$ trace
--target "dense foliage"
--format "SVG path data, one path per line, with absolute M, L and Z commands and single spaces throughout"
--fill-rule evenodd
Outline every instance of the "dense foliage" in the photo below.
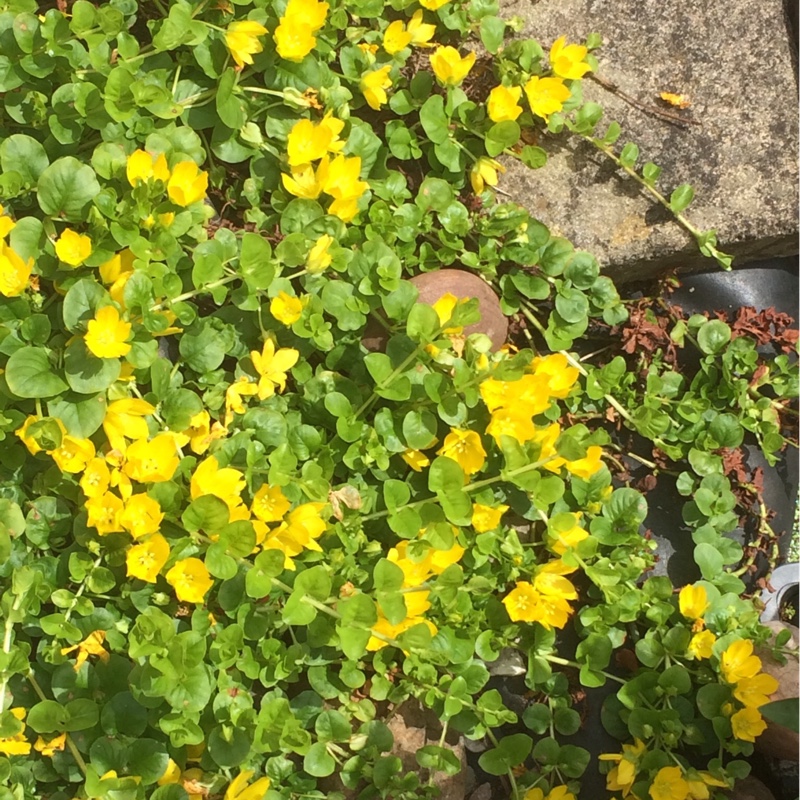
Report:
M 492 192 L 509 157 L 536 169 L 547 159 L 533 132 L 586 136 L 681 216 L 692 195 L 688 186 L 660 196 L 654 164 L 636 173 L 636 147 L 613 151 L 618 125 L 593 138 L 603 110 L 582 100 L 581 80 L 595 68 L 596 35 L 583 45 L 557 40 L 548 52 L 499 17 L 497 0 L 288 0 L 113 0 L 107 3 L 0 0 L 0 438 L 0 617 L 0 800 L 91 798 L 174 800 L 342 797 L 432 798 L 434 773 L 463 769 L 448 743 L 451 733 L 488 742 L 479 766 L 505 779 L 512 798 L 572 800 L 590 757 L 584 748 L 559 742 L 582 725 L 572 688 L 619 684 L 603 707 L 603 723 L 623 743 L 605 757 L 609 790 L 652 800 L 704 800 L 749 771 L 745 760 L 764 725 L 759 709 L 776 687 L 752 649 L 769 637 L 741 578 L 742 547 L 727 536 L 740 515 L 721 455 L 750 435 L 771 458 L 785 445 L 781 415 L 797 390 L 793 363 L 786 354 L 766 365 L 752 340 L 705 316 L 673 322 L 671 342 L 697 347 L 701 368 L 688 380 L 659 355 L 635 370 L 623 357 L 581 362 L 572 349 L 591 325 L 621 326 L 629 312 L 596 260 Z M 647 500 L 608 471 L 618 461 L 607 422 L 621 421 L 677 463 L 700 579 L 677 592 L 667 577 L 652 576 L 654 544 L 641 534 Z M 480 316 L 477 300 L 445 294 L 433 306 L 419 303 L 410 276 L 448 266 L 469 268 L 493 283 L 520 333 L 498 350 L 486 335 L 464 333 Z M 440 741 L 418 750 L 419 771 L 403 771 L 386 718 L 411 697 L 441 721 Z M 518 651 L 532 699 L 522 719 L 506 707 L 486 668 L 504 652 Z M 690 228 L 705 252 L 725 262 L 710 233 Z M 383 334 L 377 351 L 362 346 L 368 325 Z

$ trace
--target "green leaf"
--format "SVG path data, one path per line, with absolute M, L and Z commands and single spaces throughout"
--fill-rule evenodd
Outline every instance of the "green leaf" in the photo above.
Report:
M 62 313 L 65 326 L 69 331 L 74 332 L 85 327 L 86 323 L 95 317 L 98 309 L 111 303 L 111 299 L 107 292 L 94 278 L 83 278 L 72 285 L 64 298 Z
M 69 388 L 66 382 L 54 372 L 49 360 L 48 353 L 45 349 L 36 347 L 22 347 L 12 354 L 6 366 L 5 377 L 11 392 L 19 397 L 26 398 L 45 398 L 57 395 L 65 391 Z
M 416 410 L 409 411 L 404 417 L 402 427 L 403 434 L 409 447 L 413 449 L 423 450 L 432 446 L 436 440 L 438 428 L 438 421 L 435 415 L 426 409 L 420 411 Z
M 27 716 L 26 721 L 27 725 L 33 729 L 36 733 L 50 733 L 66 730 L 66 726 L 69 716 L 66 708 L 59 703 L 52 700 L 45 700 L 38 703 L 31 708 Z
M 49 165 L 49 160 L 43 146 L 36 140 L 29 136 L 22 134 L 14 134 L 5 139 L 0 146 L 0 166 L 3 172 L 15 171 L 21 175 L 23 181 L 31 185 L 35 185 L 41 174 Z
M 444 99 L 439 95 L 430 95 L 419 111 L 420 121 L 425 132 L 429 140 L 436 144 L 440 144 L 446 141 L 449 137 L 449 120 L 444 109 Z
M 234 90 L 237 80 L 237 75 L 233 68 L 229 66 L 220 79 L 216 94 L 216 107 L 220 118 L 227 127 L 236 130 L 240 129 L 247 120 L 247 105 L 240 95 L 236 94 Z
M 303 769 L 309 774 L 315 777 L 325 777 L 332 774 L 336 768 L 336 760 L 328 753 L 326 744 L 322 742 L 317 742 L 310 747 L 304 758 Z
M 525 145 L 520 152 L 520 158 L 523 163 L 530 168 L 535 169 L 543 167 L 547 162 L 547 153 L 543 148 L 531 145 Z
M 487 153 L 493 157 L 502 153 L 505 149 L 513 146 L 518 142 L 521 134 L 521 130 L 519 124 L 515 121 L 507 120 L 493 125 L 486 134 L 485 145 Z
M 85 698 L 78 698 L 68 702 L 65 707 L 68 717 L 66 724 L 65 730 L 70 732 L 86 730 L 94 727 L 99 722 L 99 709 L 97 703 L 92 700 Z
M 623 166 L 630 168 L 633 168 L 639 156 L 639 149 L 637 145 L 633 143 L 627 143 L 622 149 L 619 159 Z
M 694 191 L 691 185 L 687 184 L 682 184 L 675 189 L 670 195 L 669 204 L 670 208 L 675 214 L 679 214 L 689 206 L 693 199 L 694 195 Z
M 498 17 L 493 15 L 482 17 L 480 24 L 480 32 L 481 40 L 486 49 L 492 54 L 496 54 L 503 43 L 504 39 L 506 25 L 505 21 Z
M 119 376 L 121 369 L 121 363 L 119 359 L 113 358 L 97 358 L 88 350 L 83 339 L 79 339 L 72 342 L 66 349 L 64 356 L 65 376 L 70 388 L 80 394 L 92 394 L 106 390 Z
M 100 428 L 106 413 L 106 398 L 104 392 L 90 397 L 71 392 L 48 402 L 48 409 L 50 416 L 58 418 L 64 425 L 69 435 L 78 438 L 88 438 Z
M 724 563 L 724 558 L 717 548 L 708 543 L 701 543 L 696 546 L 694 550 L 694 558 L 701 571 L 703 578 L 709 581 L 713 582 L 720 577 L 723 571 Z
M 100 186 L 91 167 L 82 163 L 72 156 L 67 156 L 59 159 L 45 169 L 39 177 L 37 187 L 37 200 L 44 214 L 74 222 L 86 219 L 88 204 L 100 193 Z
M 216 533 L 228 523 L 229 517 L 228 506 L 220 499 L 212 495 L 203 495 L 193 501 L 183 513 L 181 519 L 188 532 L 195 532 L 201 530 L 208 533 Z
M 720 353 L 731 340 L 731 328 L 724 322 L 718 319 L 709 321 L 702 325 L 697 334 L 697 338 L 698 344 L 701 350 L 708 355 L 714 355 Z

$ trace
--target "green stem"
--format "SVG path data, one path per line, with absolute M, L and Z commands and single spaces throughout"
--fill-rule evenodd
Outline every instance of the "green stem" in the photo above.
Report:
M 572 667 L 580 670 L 583 665 L 554 655 L 547 655 L 543 658 L 548 661 L 555 664 Z M 598 672 L 607 678 L 620 684 L 624 685 L 628 682 L 624 679 L 607 672 L 600 670 L 592 670 Z
M 20 592 L 14 599 L 8 616 L 5 621 L 5 626 L 3 639 L 2 650 L 5 656 L 10 655 L 12 640 L 14 623 L 13 618 L 15 614 L 20 608 L 24 599 L 24 595 Z M 0 686 L 0 714 L 4 711 L 9 678 L 8 674 L 4 672 Z
M 227 284 L 239 278 L 239 274 L 234 274 L 225 277 L 194 290 L 182 294 L 168 300 L 163 301 L 156 304 L 151 307 L 150 311 L 155 312 L 166 308 L 176 303 L 185 301 L 201 294 L 207 293 L 214 289 Z
M 84 592 L 87 586 L 87 582 L 92 572 L 88 570 L 68 608 L 65 613 L 65 622 L 68 622 L 80 598 Z M 99 555 L 92 564 L 92 570 L 96 569 L 102 561 L 104 555 Z M 0 708 L 3 706 L 0 703 Z

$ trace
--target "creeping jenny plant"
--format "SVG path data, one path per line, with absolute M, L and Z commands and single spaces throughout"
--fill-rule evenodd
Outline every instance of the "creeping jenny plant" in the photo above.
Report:
M 742 547 L 724 535 L 736 525 L 736 502 L 719 453 L 751 434 L 771 459 L 784 444 L 780 415 L 796 392 L 792 362 L 782 355 L 765 372 L 753 342 L 704 317 L 675 321 L 673 341 L 698 346 L 703 364 L 691 386 L 656 357 L 643 384 L 622 358 L 591 363 L 569 352 L 591 325 L 621 326 L 628 311 L 594 259 L 493 193 L 509 157 L 538 168 L 547 158 L 533 137 L 569 133 L 587 138 L 676 214 L 706 253 L 724 262 L 711 232 L 698 232 L 683 215 L 691 189 L 660 194 L 654 164 L 637 173 L 635 145 L 614 151 L 618 125 L 594 138 L 603 109 L 582 100 L 581 81 L 596 68 L 597 35 L 582 44 L 559 39 L 548 52 L 499 17 L 497 0 L 172 0 L 44 3 L 0 0 L 0 368 L 0 555 L 2 639 L 0 658 L 0 798 L 155 800 L 344 797 L 433 798 L 436 772 L 454 774 L 463 767 L 448 743 L 460 736 L 486 742 L 479 766 L 517 800 L 572 800 L 589 761 L 588 750 L 559 741 L 582 726 L 574 688 L 612 685 L 602 716 L 620 749 L 600 756 L 610 791 L 642 799 L 706 799 L 748 772 L 747 757 L 764 726 L 760 710 L 776 687 L 752 649 L 768 639 L 742 581 Z M 617 449 L 602 420 L 621 421 L 678 464 L 700 579 L 676 593 L 668 578 L 650 576 L 654 545 L 639 532 L 648 507 L 640 492 L 611 478 Z M 492 281 L 523 333 L 496 352 L 485 335 L 463 333 L 479 316 L 476 300 L 449 295 L 432 307 L 419 303 L 409 276 L 453 264 Z M 387 717 L 409 699 L 431 710 L 442 726 L 408 774 L 395 754 Z M 489 665 L 508 647 L 522 656 L 529 695 L 521 720 L 489 684 Z M 387 331 L 383 352 L 369 352 L 360 344 L 369 320 Z

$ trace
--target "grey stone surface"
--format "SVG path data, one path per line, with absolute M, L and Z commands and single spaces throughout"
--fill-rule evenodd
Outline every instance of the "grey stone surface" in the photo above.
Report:
M 538 39 L 546 49 L 562 33 L 571 41 L 582 41 L 592 31 L 604 36 L 597 74 L 642 103 L 690 117 L 701 124 L 682 128 L 633 106 L 591 80 L 584 80 L 585 98 L 601 103 L 607 112 L 600 126 L 617 119 L 623 130 L 618 146 L 630 140 L 641 146 L 640 164 L 650 160 L 664 168 L 658 187 L 667 192 L 685 181 L 696 187 L 695 201 L 685 213 L 699 229 L 716 228 L 721 249 L 736 255 L 735 263 L 798 252 L 797 162 L 798 116 L 795 59 L 783 0 L 730 0 L 722 2 L 635 0 L 503 0 L 503 15 L 518 15 L 527 21 L 522 35 Z M 540 143 L 551 155 L 547 166 L 534 172 L 514 161 L 499 185 L 555 231 L 595 254 L 616 281 L 650 276 L 666 268 L 698 269 L 715 267 L 698 253 L 694 241 L 668 214 L 590 145 L 566 134 L 541 136 Z M 687 95 L 692 107 L 680 111 L 663 104 L 657 97 L 665 91 Z

